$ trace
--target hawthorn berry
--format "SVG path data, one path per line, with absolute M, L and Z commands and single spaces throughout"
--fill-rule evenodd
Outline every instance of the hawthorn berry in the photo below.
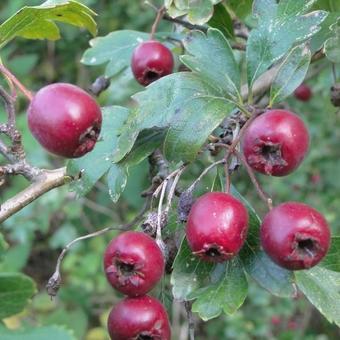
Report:
M 101 129 L 102 117 L 101 109 L 92 97 L 79 87 L 70 84 L 62 83 L 55 83 L 42 88 L 36 93 L 31 102 L 28 111 L 28 125 L 33 135 L 42 146 L 51 153 L 68 158 L 75 158 L 80 157 L 93 149 Z
M 128 297 L 123 300 L 113 307 L 108 318 L 108 329 L 111 340 L 170 340 L 171 334 L 170 325 L 166 311 L 161 303 L 155 298 L 146 295 L 144 296 L 134 298 Z
M 209 262 L 220 262 L 231 259 L 239 252 L 246 238 L 248 227 L 248 212 L 242 203 L 229 194 L 221 192 L 209 192 L 200 197 L 193 205 L 190 211 L 186 227 L 186 236 L 190 247 L 194 254 Z
M 149 40 L 141 43 L 136 47 L 133 53 L 131 62 L 131 66 L 134 76 L 139 83 L 146 86 L 162 77 L 172 73 L 174 64 L 173 56 L 171 51 L 165 46 L 161 43 L 157 41 L 153 40 Z
M 247 163 L 255 170 L 261 173 L 274 176 L 283 176 L 287 175 L 296 169 L 302 162 L 309 148 L 309 133 L 303 121 L 295 114 L 289 111 L 274 109 L 266 112 L 258 117 L 250 124 L 243 137 L 243 150 Z
M 312 96 L 312 92 L 310 87 L 309 86 L 305 84 L 302 84 L 296 88 L 294 92 L 294 95 L 297 99 L 301 101 L 306 102 L 310 100 Z
M 290 270 L 298 270 L 311 268 L 321 261 L 328 251 L 330 243 L 330 231 L 327 223 L 324 217 L 317 211 L 313 208 L 305 204 L 296 202 L 286 202 L 275 207 L 264 218 L 260 231 L 261 243 L 266 253 L 279 265 Z
M 154 239 L 147 235 L 141 232 L 128 231 L 119 235 L 110 242 L 104 254 L 104 268 L 107 279 L 114 288 L 123 293 L 130 296 L 136 296 L 143 295 L 148 292 L 156 285 L 163 275 L 165 264 L 163 254 Z

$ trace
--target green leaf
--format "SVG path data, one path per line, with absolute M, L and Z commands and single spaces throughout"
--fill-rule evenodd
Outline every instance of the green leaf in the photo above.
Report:
M 340 63 L 340 17 L 335 24 L 331 25 L 330 29 L 333 33 L 333 36 L 326 41 L 324 46 L 325 52 L 326 55 L 329 60 L 334 63 Z
M 194 103 L 199 103 L 208 102 L 217 96 L 216 90 L 193 73 L 186 72 L 182 72 L 167 76 L 149 85 L 145 91 L 136 94 L 132 97 L 137 101 L 138 105 L 137 109 L 131 111 L 129 116 L 121 131 L 121 135 L 118 141 L 118 146 L 117 151 L 114 156 L 114 161 L 118 163 L 131 149 L 140 131 L 157 127 L 164 128 L 173 126 L 181 130 L 181 127 L 177 125 L 179 120 L 185 124 L 187 122 L 186 115 L 190 115 L 194 106 L 199 107 Z M 195 134 L 201 138 L 205 135 L 207 136 L 215 127 L 215 123 L 210 126 L 204 126 L 201 124 L 195 127 Z M 166 149 L 171 151 L 171 156 L 179 146 L 180 150 L 188 150 L 185 146 L 180 145 L 176 139 L 176 146 L 172 147 L 167 143 Z M 188 138 L 182 142 L 188 145 L 194 143 L 198 146 L 197 137 L 189 130 L 189 137 L 192 136 L 192 140 Z M 182 154 L 178 153 L 175 159 L 184 159 L 188 158 L 188 153 Z M 192 152 L 189 156 L 190 160 L 197 154 L 197 149 L 192 148 Z M 226 109 L 230 106 L 226 104 Z M 213 116 L 213 121 L 217 118 Z M 202 144 L 205 141 L 201 140 Z M 228 111 L 224 113 L 227 115 Z M 212 113 L 206 113 L 207 115 Z
M 340 236 L 336 236 L 331 238 L 331 245 L 326 256 L 319 265 L 329 270 L 333 271 L 340 272 Z
M 310 47 L 312 54 L 316 52 L 323 47 L 325 42 L 330 38 L 332 37 L 334 32 L 331 30 L 331 26 L 336 23 L 337 20 L 340 16 L 340 9 L 339 12 L 331 12 L 327 17 L 322 23 L 321 25 L 321 29 L 313 36 L 311 40 Z
M 98 180 L 108 171 L 112 163 L 113 154 L 117 151 L 117 143 L 119 131 L 128 116 L 129 110 L 125 108 L 117 106 L 110 107 L 102 108 L 103 117 L 102 130 L 98 141 L 93 151 L 78 159 L 68 162 L 67 171 L 68 175 L 76 177 L 81 173 L 81 177 L 77 180 L 71 183 L 71 189 L 81 196 L 87 194 Z
M 22 311 L 25 307 L 32 296 L 36 291 L 35 285 L 32 279 L 27 276 L 20 273 L 0 273 L 0 302 L 1 300 L 0 309 L 0 319 L 2 319 L 18 313 Z
M 217 90 L 215 91 L 222 96 L 226 96 L 234 101 L 238 103 L 243 103 L 239 93 L 240 85 L 240 76 L 239 67 L 235 59 L 231 48 L 228 41 L 219 30 L 210 28 L 205 36 L 204 32 L 194 31 L 184 40 L 184 46 L 188 54 L 181 57 L 181 61 L 195 73 Z M 212 54 L 214 58 L 212 63 Z
M 129 30 L 123 30 L 110 33 L 103 37 L 96 38 L 90 41 L 91 48 L 85 51 L 81 61 L 84 64 L 93 66 L 108 63 L 106 67 L 105 74 L 108 77 L 113 77 L 130 66 L 132 54 L 137 45 L 144 41 L 148 40 L 149 34 L 141 32 Z
M 296 283 L 299 288 L 313 305 L 326 317 L 329 322 L 333 322 L 340 327 L 340 273 L 331 271 L 317 266 L 308 270 L 295 272 Z
M 227 6 L 235 13 L 236 17 L 240 19 L 241 20 L 245 20 L 251 13 L 252 8 L 253 0 L 230 0 L 227 2 Z
M 259 236 L 259 232 L 261 221 L 257 214 L 247 200 L 232 186 L 231 191 L 233 195 L 244 203 L 248 210 L 249 216 L 249 227 L 247 239 L 240 253 L 240 257 L 247 273 L 262 287 L 274 295 L 282 297 L 290 297 L 295 296 L 295 289 L 293 285 L 293 276 L 292 272 L 284 269 L 273 262 L 264 252 L 261 248 Z
M 281 0 L 278 4 L 276 0 L 254 0 L 253 15 L 258 20 L 258 24 L 257 28 L 251 31 L 247 44 L 247 65 L 248 85 L 251 88 L 255 80 L 269 68 L 274 63 L 281 58 L 296 44 L 307 40 L 320 30 L 320 25 L 327 16 L 327 12 L 321 11 L 315 11 L 311 13 L 305 14 L 311 7 L 316 0 L 311 0 L 307 1 L 301 0 Z
M 62 327 L 58 326 L 50 326 L 35 328 L 27 328 L 19 330 L 10 330 L 0 325 L 1 340 L 44 340 L 48 339 L 55 340 L 76 340 L 75 336 L 73 335 L 71 331 L 67 330 Z
M 217 265 L 212 276 L 212 282 L 209 286 L 194 291 L 189 297 L 191 299 L 196 299 L 192 306 L 192 311 L 198 313 L 203 320 L 209 320 L 218 316 L 223 312 L 227 314 L 233 314 L 243 303 L 247 295 L 248 285 L 246 277 L 241 263 L 238 258 Z
M 135 166 L 141 162 L 147 157 L 156 149 L 160 147 L 161 143 L 164 138 L 164 131 L 152 131 L 145 131 L 141 133 L 133 149 L 123 160 L 118 163 L 112 165 L 107 175 L 107 178 L 110 196 L 113 202 L 117 202 L 121 194 L 124 190 L 126 186 L 129 172 L 129 168 Z
M 4 238 L 3 234 L 0 233 L 0 262 L 2 258 L 8 248 L 8 245 Z
M 164 155 L 168 160 L 177 161 L 193 161 L 197 156 L 200 149 L 210 134 L 221 122 L 234 107 L 230 102 L 223 98 L 208 97 L 195 97 L 190 100 L 186 101 L 176 114 L 176 118 L 172 121 L 164 142 Z
M 96 14 L 86 6 L 78 2 L 70 0 L 49 0 L 39 6 L 25 6 L 6 21 L 0 26 L 0 47 L 2 47 L 14 38 L 18 36 L 30 39 L 43 39 L 56 40 L 60 38 L 59 28 L 54 21 L 58 21 L 79 27 L 87 29 L 92 35 L 96 35 L 97 30 L 95 22 L 93 18 Z
M 224 4 L 220 3 L 214 7 L 214 12 L 212 17 L 211 18 L 208 22 L 209 26 L 220 30 L 224 35 L 227 38 L 233 39 L 234 37 L 233 24 L 232 19 Z
M 189 295 L 197 289 L 202 287 L 209 283 L 209 276 L 214 267 L 213 263 L 209 263 L 201 260 L 197 257 L 193 255 L 191 249 L 190 249 L 186 239 L 184 238 L 182 242 L 179 250 L 176 256 L 173 266 L 173 271 L 171 277 L 172 290 L 174 298 L 180 300 L 188 300 Z
M 189 22 L 202 25 L 209 21 L 213 14 L 214 10 L 214 5 L 222 1 L 223 0 L 171 0 L 165 1 L 165 5 L 168 10 L 169 15 L 174 17 L 181 16 L 186 14 Z
M 269 106 L 272 107 L 274 103 L 280 102 L 291 94 L 301 84 L 304 79 L 308 69 L 311 59 L 311 53 L 309 49 L 304 45 L 294 48 L 289 54 L 280 67 L 276 76 L 275 77 L 271 86 L 270 98 L 270 102 Z

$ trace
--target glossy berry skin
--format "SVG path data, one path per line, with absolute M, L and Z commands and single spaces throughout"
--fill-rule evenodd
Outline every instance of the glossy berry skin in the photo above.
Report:
M 155 298 L 146 295 L 140 297 L 132 298 L 130 297 L 126 298 L 113 307 L 109 315 L 108 322 L 108 329 L 111 340 L 170 340 L 171 334 L 170 325 L 166 311 L 161 303 Z
M 74 85 L 63 83 L 56 83 L 44 87 L 37 92 L 33 98 L 28 110 L 28 125 L 33 135 L 43 147 L 53 154 L 68 158 L 75 158 L 80 157 L 93 149 L 97 140 L 101 128 L 102 116 L 101 110 L 94 99 L 82 89 Z
M 309 133 L 304 123 L 298 116 L 291 112 L 284 110 L 269 110 L 255 119 L 244 133 L 243 140 L 243 150 L 247 163 L 255 170 L 266 175 L 277 176 L 285 176 L 292 172 L 300 165 L 308 151 L 309 145 Z
M 312 96 L 312 92 L 310 87 L 308 85 L 302 84 L 299 86 L 298 86 L 294 92 L 294 96 L 299 100 L 305 102 L 309 101 L 310 100 Z
M 121 234 L 112 240 L 109 244 L 104 254 L 104 268 L 107 279 L 113 287 L 122 293 L 131 296 L 136 296 L 143 295 L 150 291 L 158 282 L 161 278 L 164 272 L 165 263 L 163 255 L 155 240 L 149 236 L 141 232 L 128 231 Z
M 146 86 L 162 77 L 172 73 L 174 64 L 173 56 L 171 51 L 165 46 L 161 43 L 157 41 L 153 40 L 149 40 L 138 45 L 135 49 L 132 56 L 131 65 L 132 71 L 137 81 L 142 85 Z
M 330 231 L 327 223 L 324 217 L 317 211 L 308 205 L 296 202 L 286 202 L 275 207 L 266 215 L 263 221 L 260 232 L 261 241 L 264 251 L 279 265 L 290 270 L 298 270 L 311 268 L 321 261 L 328 251 L 330 244 Z
M 186 227 L 186 236 L 190 247 L 194 254 L 209 262 L 221 262 L 230 259 L 236 255 L 244 244 L 246 238 L 248 227 L 248 214 L 246 209 L 242 203 L 229 194 L 221 192 L 209 192 L 200 197 L 193 205 L 190 211 Z

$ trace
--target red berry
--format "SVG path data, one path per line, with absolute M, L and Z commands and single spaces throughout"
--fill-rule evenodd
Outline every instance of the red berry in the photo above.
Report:
M 299 86 L 298 86 L 294 92 L 295 97 L 301 101 L 307 102 L 308 101 L 309 101 L 312 95 L 312 93 L 311 89 L 308 85 L 302 84 Z
M 242 203 L 229 194 L 218 192 L 212 192 L 202 195 L 193 205 L 189 214 L 186 229 L 186 236 L 190 247 L 194 254 L 199 256 L 204 260 L 211 262 L 221 262 L 232 258 L 239 252 L 246 238 L 248 227 L 248 214 L 246 209 Z
M 148 296 L 141 296 L 143 297 L 131 298 L 126 298 L 113 307 L 109 315 L 108 322 L 108 328 L 111 340 L 170 340 L 171 334 L 170 326 L 167 314 L 162 304 L 155 298 Z
M 28 125 L 33 135 L 43 147 L 52 153 L 68 158 L 73 158 L 80 157 L 93 149 L 98 137 L 101 128 L 102 118 L 101 110 L 94 99 L 79 87 L 70 84 L 60 83 L 56 83 L 44 87 L 37 92 L 33 98 L 28 110 Z
M 148 292 L 156 285 L 163 275 L 165 263 L 163 255 L 157 243 L 149 236 L 141 232 L 128 231 L 121 234 L 112 240 L 105 251 L 104 258 L 104 268 L 107 278 L 111 285 L 119 291 L 130 296 L 136 296 L 143 295 Z
M 308 150 L 309 144 L 309 133 L 304 123 L 298 116 L 291 112 L 284 110 L 269 110 L 254 120 L 245 132 L 243 139 L 243 151 L 248 164 L 257 171 L 268 175 L 277 176 L 283 176 L 288 174 L 295 170 L 302 162 Z
M 266 253 L 279 265 L 287 269 L 292 270 L 308 269 L 316 265 L 326 254 L 329 248 L 330 242 L 330 231 L 327 223 L 325 219 L 318 211 L 307 205 L 295 202 L 286 202 L 272 209 L 265 217 L 261 227 L 261 243 Z
M 168 48 L 158 41 L 151 40 L 149 41 L 143 42 L 137 46 L 133 53 L 131 63 L 132 71 L 137 81 L 141 84 L 145 86 L 157 80 L 162 77 L 172 73 L 174 64 L 173 56 L 171 51 Z

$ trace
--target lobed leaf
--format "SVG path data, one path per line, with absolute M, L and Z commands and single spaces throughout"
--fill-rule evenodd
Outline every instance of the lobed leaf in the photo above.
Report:
M 295 44 L 303 42 L 310 38 L 320 30 L 320 26 L 327 16 L 327 12 L 323 11 L 316 11 L 305 14 L 317 0 L 311 0 L 307 1 L 301 0 L 282 0 L 278 3 L 274 0 L 254 0 L 253 13 L 258 22 L 257 28 L 253 29 L 249 36 L 246 53 L 247 57 L 247 63 L 248 85 L 251 88 L 255 80 L 262 74 L 272 65 L 286 54 Z
M 9 41 L 18 36 L 30 39 L 43 39 L 56 40 L 60 38 L 60 32 L 58 27 L 55 23 L 55 21 L 69 24 L 78 27 L 85 28 L 94 36 L 97 32 L 96 24 L 93 17 L 97 14 L 86 6 L 76 1 L 70 0 L 49 0 L 38 6 L 25 6 L 2 24 L 0 26 L 0 47 L 6 45 Z
M 238 310 L 245 300 L 248 290 L 248 283 L 244 272 L 243 267 L 238 258 L 217 265 L 214 271 L 211 275 L 213 279 L 211 284 L 209 286 L 196 290 L 189 295 L 189 299 L 196 299 L 192 306 L 192 311 L 197 312 L 202 319 L 206 321 L 219 316 L 223 312 L 227 314 L 232 314 Z
M 331 245 L 326 256 L 321 262 L 319 265 L 320 266 L 332 271 L 340 272 L 340 236 L 336 236 L 331 238 Z
M 296 283 L 299 288 L 313 305 L 324 315 L 329 322 L 333 322 L 338 326 L 340 326 L 340 273 L 336 272 L 317 266 L 308 270 L 300 271 L 296 271 L 295 274 Z

